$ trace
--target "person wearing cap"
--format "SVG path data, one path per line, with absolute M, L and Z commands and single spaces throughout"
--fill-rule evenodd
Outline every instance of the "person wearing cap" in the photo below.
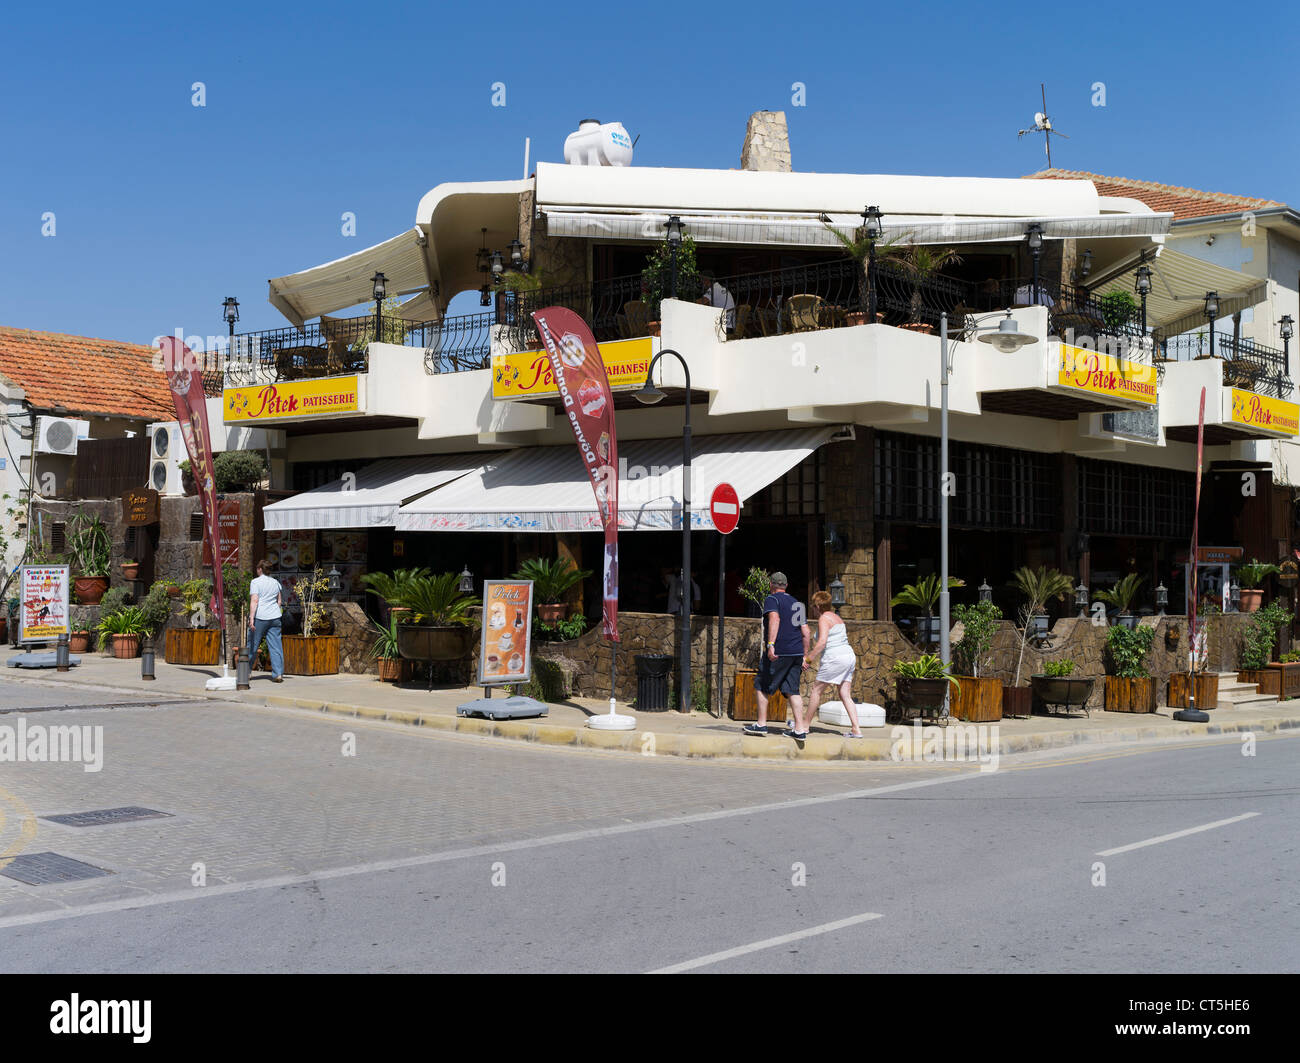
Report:
M 769 696 L 779 691 L 788 697 L 796 727 L 788 733 L 797 740 L 807 738 L 807 732 L 797 730 L 802 716 L 802 699 L 799 692 L 800 682 L 810 643 L 810 631 L 806 621 L 806 606 L 788 593 L 788 580 L 784 573 L 775 572 L 770 575 L 770 593 L 763 602 L 765 644 L 755 682 L 757 709 L 757 721 L 744 727 L 744 733 L 759 736 L 767 735 L 766 722 Z

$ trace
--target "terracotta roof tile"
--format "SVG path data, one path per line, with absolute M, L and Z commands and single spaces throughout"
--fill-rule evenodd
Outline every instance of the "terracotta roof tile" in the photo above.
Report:
M 1176 221 L 1258 209 L 1286 206 L 1278 201 L 1203 191 L 1183 187 L 1119 177 L 1110 177 L 1086 172 L 1053 168 L 1028 175 L 1026 179 L 1067 179 L 1092 181 L 1100 195 L 1129 197 L 1140 200 L 1157 212 L 1172 212 Z
M 155 420 L 175 419 L 175 409 L 164 374 L 153 366 L 153 349 L 144 346 L 100 339 L 0 326 L 0 374 L 25 390 L 27 400 L 34 408 L 47 409 L 62 405 L 72 415 L 88 413 Z

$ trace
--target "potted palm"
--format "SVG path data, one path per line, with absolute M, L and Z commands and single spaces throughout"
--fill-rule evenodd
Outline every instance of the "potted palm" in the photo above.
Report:
M 522 580 L 532 580 L 538 618 L 544 623 L 555 624 L 567 614 L 568 606 L 563 600 L 575 586 L 591 575 L 591 571 L 578 569 L 569 558 L 558 557 L 553 560 L 538 558 L 524 562 L 511 578 Z
M 1115 584 L 1113 588 L 1096 592 L 1095 599 L 1117 608 L 1116 625 L 1132 630 L 1136 629 L 1138 618 L 1129 612 L 1144 579 L 1136 573 L 1129 573 Z
M 940 576 L 932 573 L 913 584 L 908 584 L 891 599 L 891 607 L 901 607 L 911 609 L 923 615 L 917 622 L 917 636 L 916 641 L 918 645 L 934 645 L 940 641 L 939 623 L 941 619 L 933 615 L 940 596 Z M 949 589 L 965 586 L 964 580 L 949 576 Z
M 465 659 L 470 653 L 473 620 L 468 611 L 477 603 L 474 597 L 459 591 L 459 574 L 448 572 L 440 575 L 414 578 L 405 583 L 400 592 L 400 603 L 412 610 L 413 622 L 396 624 L 399 652 L 405 659 L 429 662 L 453 662 Z
M 901 270 L 912 287 L 909 309 L 909 321 L 902 326 L 907 329 L 934 334 L 934 324 L 920 320 L 924 311 L 923 286 L 947 266 L 961 264 L 962 257 L 952 248 L 940 249 L 931 245 L 914 244 L 903 250 L 892 253 L 886 257 L 885 261 Z
M 1154 713 L 1156 708 L 1156 679 L 1150 675 L 1147 665 L 1147 657 L 1152 647 L 1156 631 L 1154 627 L 1141 627 L 1113 626 L 1107 631 L 1105 655 L 1108 673 L 1105 679 L 1104 706 L 1107 711 L 1142 713 Z
M 1258 559 L 1252 558 L 1250 562 L 1238 566 L 1236 575 L 1240 590 L 1240 611 L 1244 613 L 1254 613 L 1260 608 L 1263 593 L 1262 584 L 1267 577 L 1280 574 L 1281 570 L 1278 565 L 1258 562 Z
M 859 294 L 858 309 L 847 313 L 845 322 L 851 326 L 872 323 L 868 321 L 870 302 L 870 285 L 872 280 L 865 265 L 874 245 L 877 253 L 883 252 L 888 256 L 894 252 L 894 243 L 879 240 L 873 241 L 866 236 L 866 226 L 858 226 L 851 236 L 832 225 L 823 218 L 823 223 L 841 244 L 846 254 L 857 266 L 860 273 L 857 277 Z M 882 315 L 878 310 L 876 317 L 877 323 Z
M 1030 687 L 1021 687 L 1019 683 L 1026 646 L 1030 640 L 1040 641 L 1047 636 L 1049 619 L 1044 610 L 1049 599 L 1063 600 L 1072 587 L 1069 577 L 1055 568 L 1023 566 L 1013 574 L 1012 584 L 1026 599 L 1018 611 L 1021 625 L 1019 650 L 1014 684 L 1003 691 L 1003 715 L 1028 716 L 1032 710 L 1033 678 Z
M 390 615 L 387 627 L 372 620 L 370 621 L 371 629 L 376 636 L 368 654 L 377 661 L 378 679 L 383 682 L 395 682 L 400 679 L 402 660 L 398 643 L 397 618 Z
M 949 686 L 960 689 L 960 682 L 950 674 L 938 654 L 925 654 L 913 661 L 897 661 L 892 667 L 896 677 L 896 691 L 898 707 L 903 718 L 911 716 L 941 716 Z
M 107 527 L 97 514 L 88 514 L 83 511 L 72 518 L 66 541 L 71 560 L 75 592 L 80 603 L 88 605 L 98 604 L 108 588 L 112 545 Z
M 139 655 L 140 639 L 146 630 L 146 622 L 142 610 L 137 606 L 125 606 L 102 617 L 97 629 L 101 635 L 111 639 L 112 653 L 115 658 L 124 659 L 134 658 Z
M 395 569 L 391 575 L 383 572 L 369 573 L 361 577 L 362 581 L 369 589 L 383 600 L 388 609 L 389 618 L 402 622 L 410 612 L 409 607 L 399 604 L 404 586 L 413 580 L 427 577 L 431 574 L 429 569 L 424 567 L 416 567 L 408 569 Z
M 1000 679 L 983 675 L 991 663 L 991 650 L 993 639 L 1002 618 L 1001 610 L 994 603 L 981 601 L 972 605 L 957 605 L 953 611 L 954 620 L 962 625 L 962 637 L 953 647 L 953 668 L 958 686 L 952 705 L 952 716 L 972 722 L 997 722 L 1003 715 L 1003 685 Z

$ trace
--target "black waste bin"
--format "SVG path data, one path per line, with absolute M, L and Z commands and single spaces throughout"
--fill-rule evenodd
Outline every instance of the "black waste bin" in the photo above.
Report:
M 645 654 L 634 656 L 637 678 L 636 711 L 666 711 L 669 707 L 669 673 L 675 669 L 676 658 L 665 654 Z

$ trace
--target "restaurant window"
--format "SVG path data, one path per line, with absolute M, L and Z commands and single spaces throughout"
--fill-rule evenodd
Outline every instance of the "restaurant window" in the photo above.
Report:
M 824 473 L 822 451 L 819 449 L 745 503 L 747 515 L 755 519 L 772 518 L 791 518 L 821 515 L 824 511 Z
M 1091 534 L 1120 535 L 1172 538 L 1184 536 L 1192 524 L 1194 507 L 1195 475 L 1188 472 L 1080 458 L 1078 465 L 1078 507 L 1080 529 Z

